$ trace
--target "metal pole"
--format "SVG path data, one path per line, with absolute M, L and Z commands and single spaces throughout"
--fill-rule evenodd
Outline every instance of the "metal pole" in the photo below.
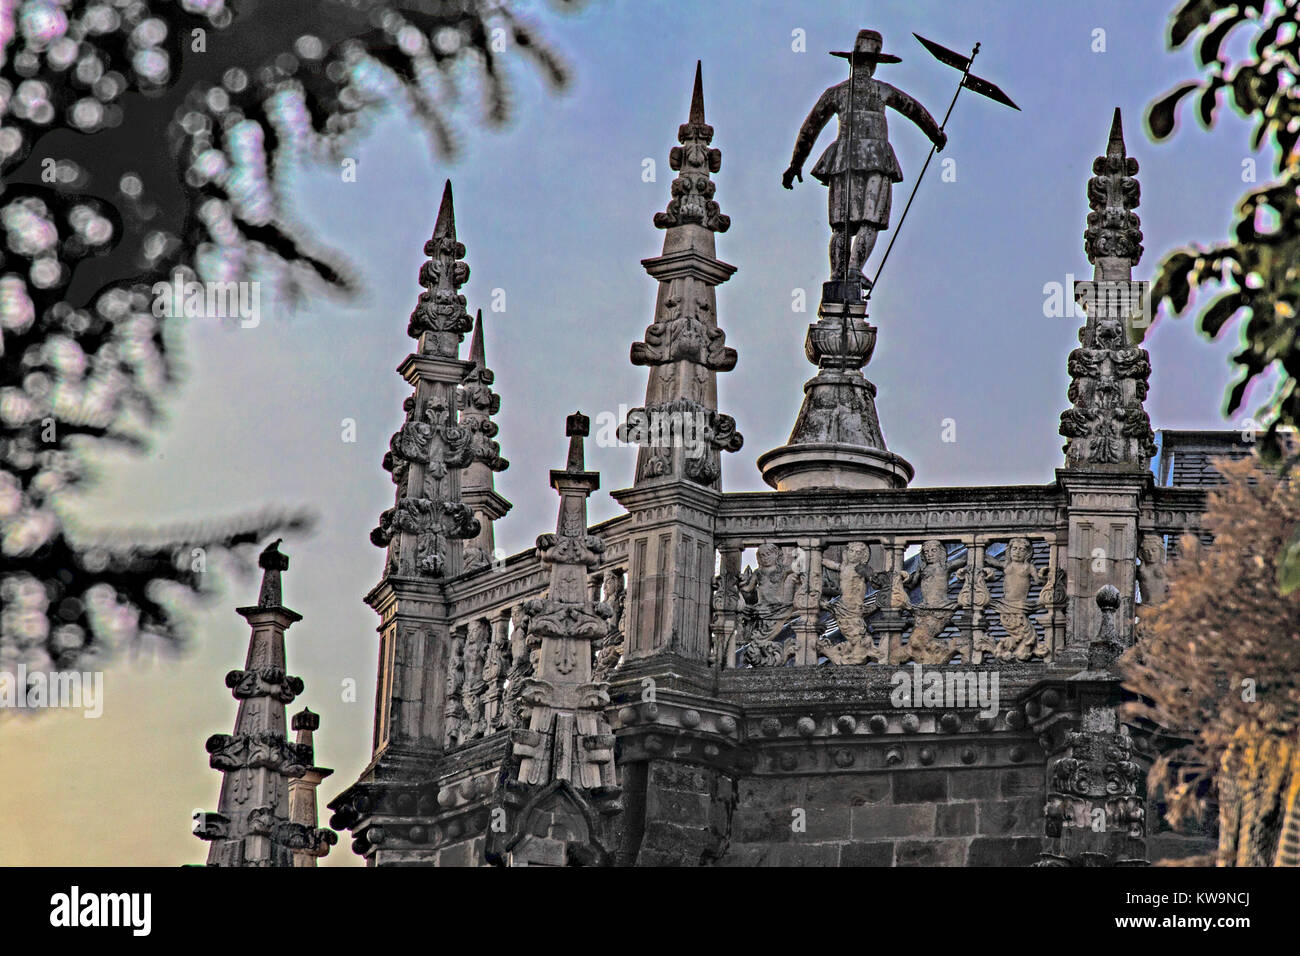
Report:
M 869 288 L 866 293 L 866 300 L 869 301 L 902 227 L 920 184 L 938 147 L 933 144 L 930 151 L 908 199 L 905 208 Z M 981 47 L 978 42 L 973 49 L 955 93 L 939 128 L 942 133 L 952 112 L 974 59 Z

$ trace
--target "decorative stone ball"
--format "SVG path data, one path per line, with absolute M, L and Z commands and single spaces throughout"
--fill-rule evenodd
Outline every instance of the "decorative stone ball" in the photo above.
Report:
M 925 747 L 920 750 L 918 757 L 920 763 L 924 765 L 930 765 L 936 760 L 936 752 L 931 747 Z
M 701 721 L 701 715 L 697 710 L 691 709 L 687 709 L 681 713 L 680 718 L 681 725 L 689 729 L 698 727 Z
M 647 702 L 642 707 L 641 711 L 642 715 L 647 721 L 652 722 L 656 721 L 659 715 L 659 707 L 657 703 L 653 702 Z
M 353 800 L 353 805 L 359 814 L 364 814 L 371 808 L 371 799 L 367 796 L 362 794 L 357 796 Z
M 1044 692 L 1041 698 L 1042 703 L 1045 707 L 1053 709 L 1057 708 L 1061 702 L 1061 697 L 1059 691 L 1053 688 Z
M 629 726 L 635 724 L 639 718 L 636 709 L 630 706 L 626 706 L 619 709 L 617 716 L 620 726 Z
M 810 716 L 805 716 L 798 719 L 796 726 L 797 732 L 804 737 L 811 737 L 816 733 L 817 725 L 816 721 Z
M 1011 748 L 1009 752 L 1009 756 L 1012 762 L 1018 763 L 1024 761 L 1026 754 L 1024 747 L 1017 745 Z
M 868 727 L 871 732 L 875 734 L 882 734 L 886 732 L 888 728 L 888 720 L 883 714 L 875 714 L 868 720 Z
M 977 758 L 977 753 L 973 747 L 966 747 L 961 751 L 960 758 L 964 764 L 971 764 L 975 762 Z
M 956 712 L 945 712 L 940 719 L 940 726 L 946 733 L 953 733 L 959 730 L 961 726 L 961 718 Z
M 444 809 L 450 809 L 455 803 L 456 790 L 454 786 L 448 786 L 440 789 L 436 797 L 438 805 Z
M 487 795 L 491 792 L 493 785 L 493 779 L 491 775 L 481 775 L 473 779 L 473 792 L 476 797 L 483 797 Z
M 461 819 L 453 819 L 446 824 L 446 834 L 449 839 L 456 839 L 463 833 L 463 825 Z
M 763 719 L 760 725 L 760 729 L 763 735 L 769 737 L 774 737 L 780 734 L 781 728 L 781 723 L 780 719 L 774 716 L 770 716 Z
M 994 730 L 996 725 L 996 717 L 990 716 L 982 716 L 977 719 L 977 726 L 979 730 L 986 733 Z
M 423 843 L 427 840 L 428 833 L 427 829 L 423 826 L 416 825 L 410 828 L 408 836 L 412 843 Z
M 708 743 L 703 748 L 703 755 L 709 758 L 715 758 L 719 755 L 720 750 L 716 744 Z
M 1032 718 L 1037 718 L 1042 712 L 1041 704 L 1036 698 L 1027 702 L 1024 706 L 1025 713 Z
M 855 761 L 855 757 L 852 751 L 846 748 L 839 748 L 834 751 L 833 758 L 835 765 L 841 768 L 847 768 L 853 765 Z
M 717 727 L 720 732 L 729 736 L 735 734 L 737 727 L 737 723 L 734 717 L 730 715 L 722 715 L 717 720 Z
M 1095 596 L 1096 603 L 1099 608 L 1105 610 L 1113 610 L 1119 608 L 1121 597 L 1119 590 L 1112 585 L 1108 584 L 1099 589 Z
M 885 762 L 887 766 L 897 766 L 903 763 L 905 759 L 904 750 L 900 747 L 892 747 L 885 753 Z
M 660 736 L 652 734 L 645 737 L 644 748 L 648 753 L 655 754 L 662 752 L 664 749 L 664 741 Z
M 1009 728 L 1016 730 L 1023 728 L 1026 723 L 1025 715 L 1019 710 L 1009 710 L 1006 715 L 1006 723 Z
M 780 768 L 785 771 L 793 771 L 798 765 L 798 756 L 793 751 L 785 750 L 780 753 L 778 759 Z
M 904 715 L 901 721 L 902 728 L 905 733 L 913 734 L 919 731 L 920 727 L 920 719 L 915 713 L 909 713 Z
M 387 835 L 382 826 L 372 826 L 365 831 L 367 841 L 372 845 L 377 846 L 381 845 L 385 842 Z
M 845 714 L 837 718 L 836 725 L 841 734 L 852 734 L 856 731 L 857 723 L 856 718 L 852 715 Z
M 415 798 L 413 794 L 407 793 L 398 795 L 396 802 L 397 810 L 403 814 L 408 814 L 414 810 L 415 806 Z

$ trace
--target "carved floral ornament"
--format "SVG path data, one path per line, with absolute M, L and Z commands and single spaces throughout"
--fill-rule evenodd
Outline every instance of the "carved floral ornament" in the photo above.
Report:
M 1050 660 L 1064 642 L 1067 599 L 1062 549 L 1054 535 L 1040 532 L 1015 535 L 980 535 L 958 540 L 934 538 L 783 545 L 765 542 L 755 550 L 754 564 L 740 568 L 739 551 L 723 549 L 722 573 L 714 578 L 713 619 L 715 654 L 728 667 L 772 667 L 794 662 L 844 665 L 917 663 L 940 666 L 959 658 L 977 665 L 987 657 L 1002 661 Z

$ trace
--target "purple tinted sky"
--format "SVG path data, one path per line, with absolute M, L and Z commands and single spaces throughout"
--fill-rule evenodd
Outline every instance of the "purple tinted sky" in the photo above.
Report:
M 287 540 L 286 602 L 306 617 L 288 633 L 290 671 L 305 677 L 304 703 L 322 714 L 317 760 L 338 770 L 321 788 L 328 800 L 368 761 L 377 647 L 374 616 L 360 599 L 379 577 L 383 556 L 366 539 L 394 489 L 379 465 L 408 390 L 394 370 L 412 345 L 404 333 L 444 177 L 453 178 L 460 236 L 468 249 L 470 306 L 485 308 L 488 356 L 502 400 L 500 445 L 513 465 L 497 482 L 516 508 L 498 527 L 498 543 L 513 553 L 553 524 L 556 501 L 545 474 L 564 459 L 563 416 L 577 408 L 594 417 L 642 402 L 646 376 L 626 356 L 650 320 L 656 287 L 638 263 L 661 248 L 650 218 L 668 202 L 667 153 L 686 114 L 695 59 L 703 60 L 707 115 L 724 158 L 716 197 L 733 222 L 717 253 L 740 270 L 719 292 L 719 320 L 741 361 L 720 383 L 720 406 L 737 419 L 746 447 L 724 463 L 727 490 L 762 490 L 754 457 L 785 441 L 811 368 L 801 354 L 805 324 L 815 316 L 791 312 L 792 290 L 803 287 L 814 305 L 826 262 L 825 190 L 810 178 L 790 194 L 779 185 L 800 122 L 823 89 L 844 78 L 844 61 L 826 56 L 870 25 L 904 61 L 877 74 L 943 115 L 957 76 L 924 53 L 911 30 L 963 51 L 982 41 L 975 71 L 999 83 L 1024 109 L 1020 114 L 964 93 L 948 127 L 957 180 L 945 183 L 932 166 L 872 305 L 880 339 L 870 370 L 888 443 L 916 465 L 916 485 L 1047 483 L 1061 458 L 1057 426 L 1078 319 L 1044 318 L 1044 284 L 1090 273 L 1081 247 L 1091 160 L 1104 149 L 1113 107 L 1123 108 L 1130 153 L 1139 159 L 1146 255 L 1135 274 L 1146 279 L 1167 249 L 1223 235 L 1240 194 L 1248 128 L 1232 117 L 1210 134 L 1188 124 L 1170 144 L 1150 144 L 1139 122 L 1152 97 L 1195 73 L 1190 54 L 1163 49 L 1169 1 L 816 4 L 729 0 L 723 3 L 594 3 L 578 17 L 539 15 L 576 72 L 572 91 L 555 98 L 515 60 L 517 119 L 505 132 L 480 129 L 468 104 L 463 155 L 453 164 L 436 159 L 406 117 L 393 112 L 357 144 L 358 182 L 343 183 L 336 167 L 297 169 L 290 182 L 298 212 L 323 241 L 350 254 L 368 291 L 352 306 L 323 300 L 244 330 L 195 320 L 178 338 L 191 371 L 149 458 L 103 457 L 103 484 L 76 507 L 92 523 L 168 523 L 282 503 L 315 507 L 322 519 L 311 538 Z M 204 738 L 230 728 L 235 709 L 222 676 L 243 660 L 248 628 L 232 609 L 254 597 L 257 582 L 243 581 L 197 617 L 197 651 L 183 660 L 126 663 L 107 674 L 103 718 L 61 713 L 0 724 L 6 784 L 0 791 L 0 819 L 12 824 L 0 845 L 0 862 L 167 864 L 202 861 L 205 847 L 189 835 L 191 810 L 215 807 L 219 777 L 207 767 Z M 1230 343 L 1205 344 L 1187 321 L 1160 320 L 1146 342 L 1154 357 L 1148 408 L 1156 427 L 1219 427 Z M 604 474 L 591 506 L 593 521 L 618 513 L 606 491 L 630 485 L 635 455 L 628 449 L 591 447 L 588 464 Z M 899 117 L 890 130 L 907 179 L 895 192 L 895 223 L 929 143 Z M 340 440 L 344 418 L 357 422 L 356 443 Z M 490 312 L 492 289 L 505 290 L 505 312 Z M 642 182 L 644 158 L 657 163 L 657 182 Z M 345 841 L 327 862 L 355 863 Z M 957 442 L 940 440 L 946 418 L 955 419 Z M 793 52 L 793 30 L 805 30 L 807 53 Z M 355 703 L 342 700 L 345 681 L 356 680 Z M 1093 52 L 1097 30 L 1105 30 L 1105 52 Z

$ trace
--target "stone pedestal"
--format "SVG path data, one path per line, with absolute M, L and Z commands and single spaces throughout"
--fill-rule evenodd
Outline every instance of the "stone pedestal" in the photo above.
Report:
M 819 308 L 819 321 L 809 326 L 805 346 L 806 357 L 819 368 L 816 376 L 804 385 L 805 398 L 787 445 L 762 454 L 757 462 L 766 482 L 780 492 L 824 487 L 850 490 L 906 488 L 915 473 L 908 461 L 887 450 L 875 406 L 876 387 L 861 372 L 874 351 L 877 329 L 866 321 L 866 303 L 829 301 L 825 296 Z

